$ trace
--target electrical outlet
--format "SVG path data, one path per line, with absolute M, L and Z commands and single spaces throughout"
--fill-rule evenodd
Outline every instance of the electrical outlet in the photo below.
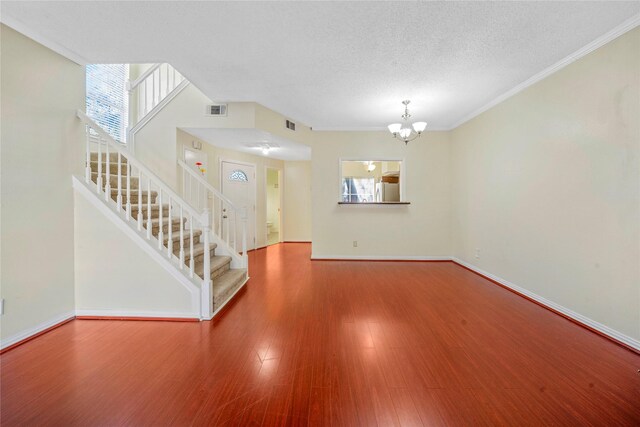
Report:
M 476 248 L 475 253 L 475 258 L 478 259 L 480 258 L 480 248 Z
M 356 247 L 358 247 L 358 241 L 353 241 L 353 245 L 354 249 Z

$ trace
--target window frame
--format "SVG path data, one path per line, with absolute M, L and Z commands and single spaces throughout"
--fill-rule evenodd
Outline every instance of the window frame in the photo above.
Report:
M 127 89 L 127 83 L 129 79 L 130 68 L 128 64 L 87 64 L 85 67 L 85 112 L 90 118 L 103 128 L 103 130 L 113 138 L 117 142 L 123 144 L 127 144 L 127 132 L 129 124 L 129 114 L 131 106 L 129 104 L 129 95 Z M 122 106 L 110 103 L 104 103 L 105 107 L 120 110 L 121 115 L 120 124 L 118 131 L 119 135 L 114 135 L 112 126 L 104 126 L 105 121 L 95 116 L 89 107 L 91 98 L 96 104 L 97 96 L 90 97 L 89 86 L 89 67 L 99 67 L 101 66 L 119 66 L 124 68 L 122 87 Z M 95 92 L 100 94 L 100 91 Z M 115 85 L 109 86 L 114 87 Z

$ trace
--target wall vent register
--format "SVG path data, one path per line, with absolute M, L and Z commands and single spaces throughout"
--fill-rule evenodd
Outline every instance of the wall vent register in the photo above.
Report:
M 227 105 L 225 104 L 211 104 L 206 106 L 205 114 L 209 116 L 227 116 Z
M 294 131 L 296 130 L 296 124 L 293 122 L 289 120 L 286 120 L 286 128 L 291 130 Z

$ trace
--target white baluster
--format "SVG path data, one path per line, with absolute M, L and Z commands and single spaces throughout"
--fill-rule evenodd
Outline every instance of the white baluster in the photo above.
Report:
M 193 231 L 193 216 L 191 212 L 189 218 L 190 240 L 190 251 L 191 255 L 189 264 L 190 272 L 190 277 L 193 278 L 194 276 L 194 259 L 193 255 L 194 249 L 194 245 L 193 238 L 194 240 Z
M 86 152 L 86 158 L 85 177 L 86 183 L 89 184 L 91 180 L 91 162 L 90 153 L 91 155 L 90 146 L 90 132 L 89 127 L 85 125 L 85 129 L 86 133 L 85 132 Z
M 221 237 L 222 237 L 223 229 L 223 217 L 224 215 L 223 210 L 223 206 L 222 201 L 220 201 L 219 206 L 218 226 L 218 232 L 217 234 Z
M 102 138 L 98 137 L 97 139 L 98 143 L 98 174 L 96 184 L 97 191 L 99 194 L 102 190 L 102 152 L 101 148 L 102 142 Z
M 141 195 L 142 191 L 141 181 L 142 174 L 140 168 L 138 171 L 138 186 L 137 184 L 138 192 L 138 210 L 137 215 L 138 231 L 142 230 L 143 221 L 142 206 L 142 199 Z
M 163 244 L 163 217 L 162 194 L 162 188 L 160 187 L 159 186 L 158 191 L 157 202 L 159 206 L 159 221 L 158 244 L 158 249 L 161 249 Z M 148 195 L 149 200 L 150 199 L 150 195 Z
M 180 204 L 180 217 L 181 221 L 180 234 L 180 250 L 179 254 L 180 262 L 180 269 L 182 270 L 184 267 L 184 261 L 185 263 L 184 255 L 185 257 L 184 250 L 184 227 L 182 223 L 182 218 L 184 218 L 183 213 L 183 206 L 181 202 Z
M 111 197 L 110 174 L 110 157 L 109 142 L 105 140 L 106 154 L 106 174 L 105 197 L 105 201 L 109 201 Z
M 246 230 L 247 224 L 247 217 L 246 208 L 243 208 L 242 212 L 241 213 L 243 225 L 242 232 L 242 254 L 244 262 L 244 266 L 247 270 L 247 276 L 248 274 L 248 265 L 247 242 Z
M 146 104 L 146 84 L 147 80 L 145 79 L 138 87 L 138 116 L 136 119 L 136 124 L 142 116 L 145 114 Z
M 171 258 L 173 254 L 172 233 L 172 203 L 171 196 L 168 196 L 169 199 L 168 216 L 169 225 L 168 230 L 169 235 L 168 233 L 167 253 L 169 258 Z
M 238 226 L 237 228 L 238 221 L 238 212 L 234 210 L 233 219 L 234 217 L 234 231 L 233 242 L 233 246 L 232 246 L 234 251 L 237 252 L 237 248 L 238 244 L 237 245 L 238 239 Z
M 131 220 L 131 190 L 130 185 L 131 167 L 130 163 L 127 161 L 125 169 L 126 169 L 126 179 L 127 185 L 126 183 L 127 188 L 126 201 L 126 216 L 127 220 Z M 140 193 L 139 196 L 140 198 Z
M 117 176 L 118 181 L 117 182 L 117 200 L 116 198 L 117 206 L 117 211 L 121 213 L 122 207 L 122 184 L 121 186 L 122 176 L 121 171 L 122 165 L 121 154 L 122 153 L 118 152 L 118 156 L 117 167 L 118 167 Z
M 227 241 L 227 246 L 229 243 L 229 229 L 231 228 L 231 224 L 229 224 L 229 217 L 227 214 L 227 210 L 226 208 L 222 210 L 223 214 L 222 215 L 226 220 L 227 226 L 225 231 L 227 232 L 225 233 L 227 237 L 225 240 Z
M 147 239 L 150 240 L 152 235 L 152 228 L 151 207 L 151 199 L 152 198 L 148 197 L 147 206 Z M 151 180 L 150 177 L 147 177 L 147 194 L 150 194 L 151 190 L 151 186 L 150 184 Z
M 203 224 L 204 228 L 203 232 L 204 240 L 204 254 L 203 277 L 202 292 L 201 296 L 202 310 L 203 317 L 208 318 L 211 316 L 213 310 L 212 289 L 210 257 L 210 241 L 209 212 L 205 209 L 203 216 Z

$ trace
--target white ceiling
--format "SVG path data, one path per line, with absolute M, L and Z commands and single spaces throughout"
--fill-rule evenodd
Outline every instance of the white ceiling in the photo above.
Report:
M 229 129 L 207 128 L 181 128 L 186 132 L 214 146 L 255 155 L 283 160 L 311 160 L 311 147 L 274 135 L 268 132 L 257 129 Z M 271 149 L 267 155 L 263 155 L 261 150 L 254 146 L 261 144 L 277 145 L 277 147 Z
M 449 129 L 519 84 L 578 50 L 640 12 L 640 2 L 236 2 L 56 2 L 12 2 L 3 0 L 0 4 L 0 19 L 13 26 L 23 28 L 91 63 L 125 63 L 170 62 L 214 101 L 254 101 L 317 129 L 381 129 L 401 115 L 403 99 L 411 99 L 414 119 L 429 121 L 429 129 Z

